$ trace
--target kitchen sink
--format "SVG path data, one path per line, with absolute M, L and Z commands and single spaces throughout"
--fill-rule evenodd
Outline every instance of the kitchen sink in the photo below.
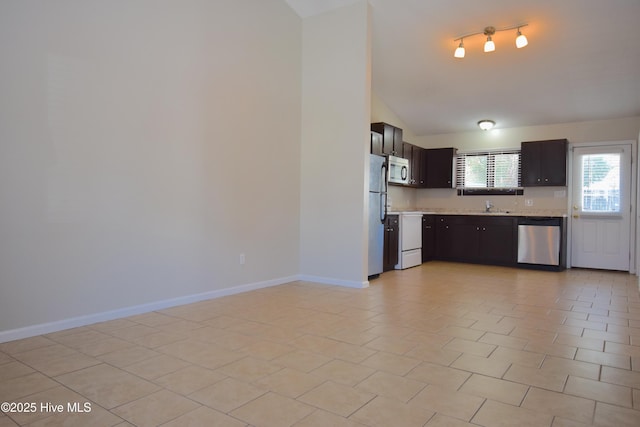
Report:
M 498 210 L 487 212 L 485 210 L 482 210 L 478 211 L 470 211 L 465 213 L 465 214 L 472 215 L 479 215 L 500 216 L 509 216 L 516 215 L 510 211 L 504 210 L 505 211 Z

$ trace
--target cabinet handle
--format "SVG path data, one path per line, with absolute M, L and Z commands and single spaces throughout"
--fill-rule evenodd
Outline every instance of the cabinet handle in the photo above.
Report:
M 486 229 L 487 228 L 483 227 L 483 231 L 486 231 Z
M 430 229 L 433 227 L 429 226 L 425 226 L 426 229 Z
M 480 227 L 477 227 L 476 230 L 479 231 L 480 229 Z

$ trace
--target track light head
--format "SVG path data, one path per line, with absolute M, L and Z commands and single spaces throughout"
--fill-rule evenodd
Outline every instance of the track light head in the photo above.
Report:
M 491 26 L 490 27 L 486 27 L 484 30 L 484 35 L 486 35 L 487 39 L 484 45 L 484 52 L 491 52 L 495 51 L 495 44 L 492 39 L 492 37 L 495 33 L 495 28 Z
M 454 55 L 455 58 L 464 58 L 465 54 L 465 49 L 463 43 L 463 39 L 460 39 L 460 41 L 459 45 L 456 49 Z
M 519 49 L 528 45 L 528 41 L 525 35 L 521 34 L 520 27 L 518 27 L 517 33 L 517 37 L 515 43 L 516 43 L 516 47 Z
M 489 37 L 488 35 L 487 40 L 484 45 L 484 52 L 486 53 L 495 51 L 495 44 L 492 39 L 490 35 Z

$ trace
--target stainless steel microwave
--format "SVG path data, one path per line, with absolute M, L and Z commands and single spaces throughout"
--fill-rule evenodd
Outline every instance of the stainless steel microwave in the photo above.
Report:
M 388 182 L 398 184 L 408 184 L 409 178 L 409 163 L 408 159 L 392 156 L 388 156 Z

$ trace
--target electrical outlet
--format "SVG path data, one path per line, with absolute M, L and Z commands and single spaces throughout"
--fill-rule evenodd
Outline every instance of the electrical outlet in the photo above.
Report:
M 241 253 L 239 257 L 239 261 L 240 265 L 244 265 L 246 260 L 245 258 L 245 254 L 243 253 Z
M 525 205 L 528 206 L 533 206 L 533 199 L 525 199 Z

